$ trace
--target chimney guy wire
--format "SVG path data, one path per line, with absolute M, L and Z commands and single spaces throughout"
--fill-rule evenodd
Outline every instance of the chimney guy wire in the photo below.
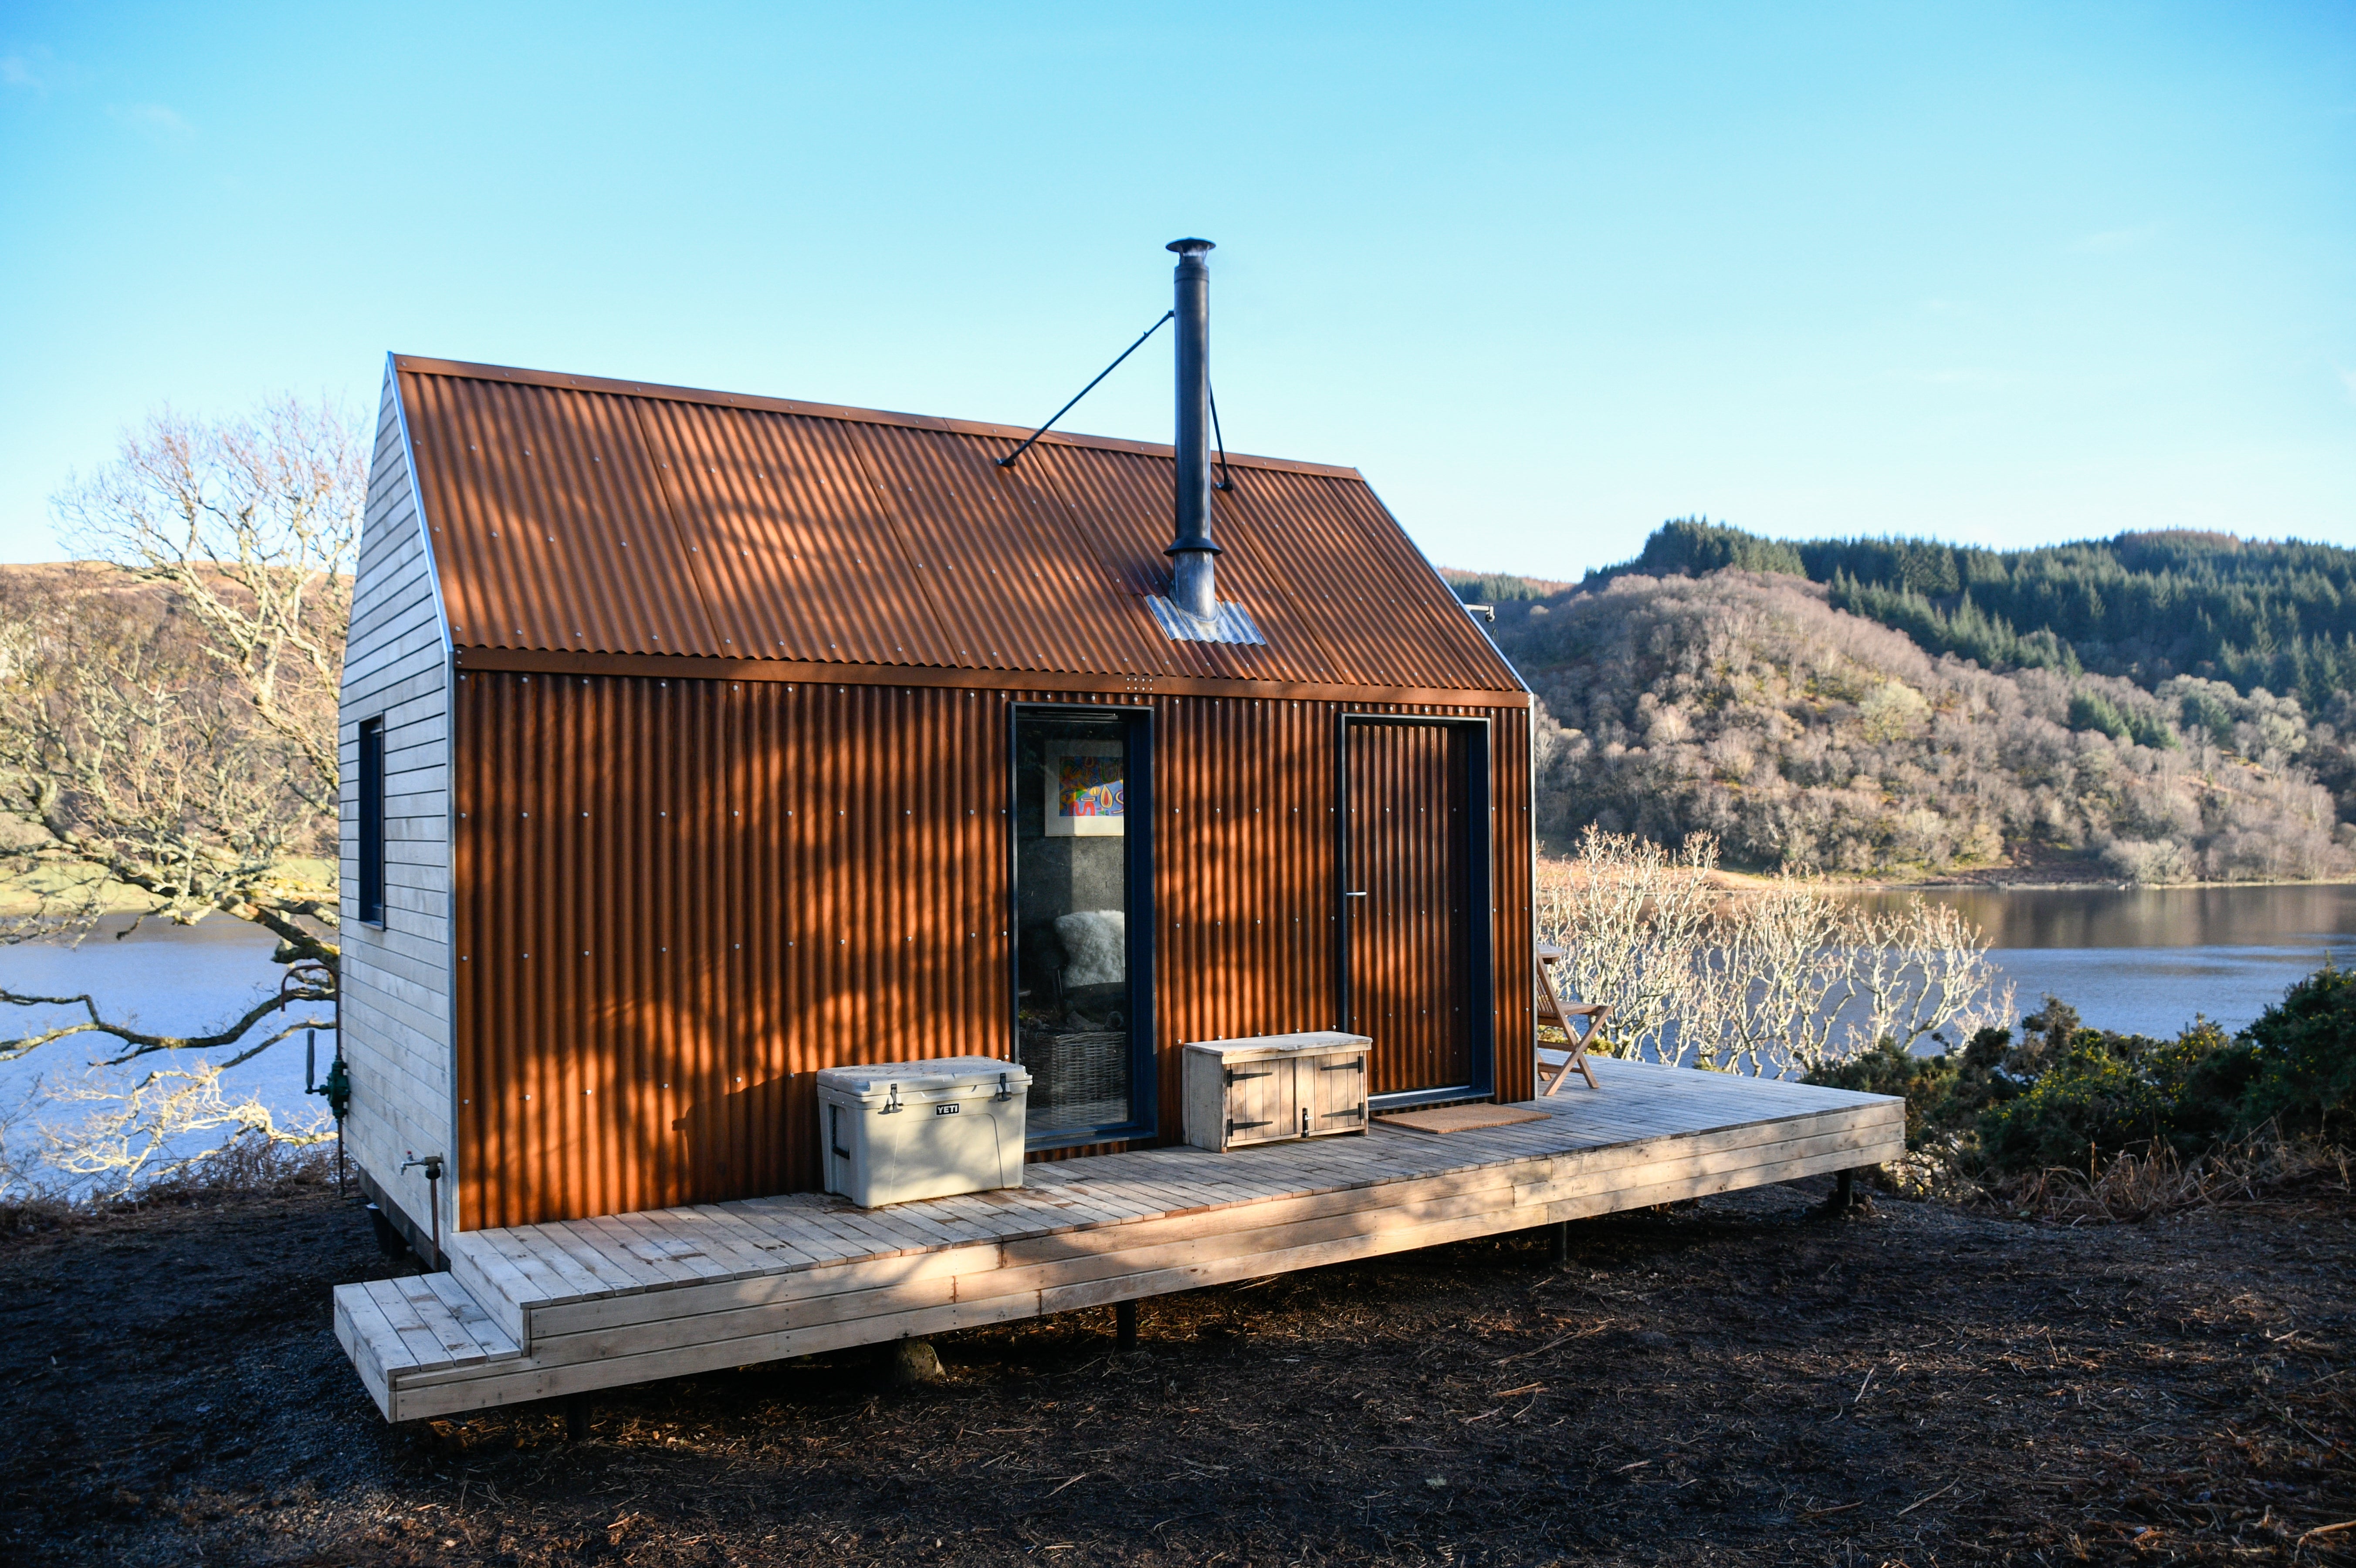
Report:
M 1205 389 L 1208 395 L 1210 411 L 1218 451 L 1221 477 L 1215 488 L 1223 492 L 1233 492 L 1232 478 L 1225 453 L 1223 433 L 1220 429 L 1215 400 L 1215 387 L 1206 379 Z
M 1175 314 L 1174 310 L 1165 313 L 1119 357 L 1052 417 L 1011 453 L 996 462 L 998 466 L 1011 466 L 1073 407 L 1158 330 L 1160 326 L 1173 319 Z

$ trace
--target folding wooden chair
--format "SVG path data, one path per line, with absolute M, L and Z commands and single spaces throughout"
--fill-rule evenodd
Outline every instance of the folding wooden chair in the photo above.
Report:
M 1537 1054 L 1543 1095 L 1552 1096 L 1573 1069 L 1579 1071 L 1590 1089 L 1600 1088 L 1586 1058 L 1586 1046 L 1594 1040 L 1612 1009 L 1609 1005 L 1591 1003 L 1566 1004 L 1561 999 L 1552 979 L 1549 966 L 1566 955 L 1562 948 L 1539 944 L 1535 964 L 1537 994 L 1536 1023 L 1541 1027 L 1551 1026 L 1562 1029 L 1568 1042 L 1568 1051 L 1556 1051 L 1538 1045 Z M 1572 1023 L 1574 1018 L 1587 1019 L 1584 1033 Z

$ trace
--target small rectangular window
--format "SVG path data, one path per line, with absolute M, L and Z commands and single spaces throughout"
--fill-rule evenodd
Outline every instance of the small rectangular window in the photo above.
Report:
M 358 827 L 358 891 L 359 918 L 362 923 L 380 924 L 384 922 L 385 848 L 385 769 L 383 720 L 379 718 L 362 720 L 359 735 Z

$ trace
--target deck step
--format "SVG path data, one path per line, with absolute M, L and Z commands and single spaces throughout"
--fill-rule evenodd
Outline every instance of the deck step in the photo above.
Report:
M 334 1291 L 334 1318 L 337 1336 L 388 1418 L 393 1418 L 396 1390 L 421 1375 L 485 1367 L 521 1358 L 521 1347 L 451 1274 L 446 1272 L 344 1285 Z

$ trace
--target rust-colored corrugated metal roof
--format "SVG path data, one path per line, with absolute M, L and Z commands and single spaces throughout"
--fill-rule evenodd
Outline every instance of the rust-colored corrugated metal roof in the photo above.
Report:
M 1170 447 L 1052 432 L 1011 469 L 995 463 L 1029 432 L 1007 427 L 397 356 L 394 368 L 455 645 L 513 666 L 563 654 L 551 667 L 649 655 L 902 671 L 965 672 L 964 680 L 1053 675 L 1132 683 L 1253 681 L 1376 690 L 1520 692 L 1520 683 L 1354 469 L 1232 456 L 1233 488 L 1215 497 L 1220 595 L 1246 607 L 1266 645 L 1170 642 L 1144 604 L 1166 581 L 1173 483 Z

